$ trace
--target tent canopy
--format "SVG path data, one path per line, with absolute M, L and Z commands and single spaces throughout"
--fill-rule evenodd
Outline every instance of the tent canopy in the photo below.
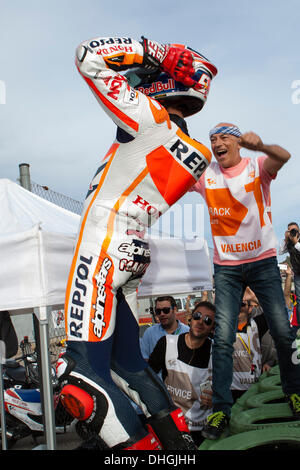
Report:
M 80 217 L 37 196 L 8 179 L 0 179 L 0 248 L 2 268 L 0 274 L 0 311 L 7 310 L 11 312 L 18 310 L 23 313 L 28 309 L 44 306 L 63 305 L 64 301 L 67 278 L 72 258 L 74 245 Z
M 207 243 L 204 239 L 197 238 L 190 241 L 181 239 L 149 239 L 151 254 L 151 263 L 142 279 L 141 285 L 138 290 L 138 296 L 143 297 L 189 293 L 194 291 L 207 290 L 212 290 L 212 272 L 211 265 Z

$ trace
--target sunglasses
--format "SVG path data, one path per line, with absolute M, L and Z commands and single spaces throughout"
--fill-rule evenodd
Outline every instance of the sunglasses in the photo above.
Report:
M 170 307 L 166 307 L 164 308 L 156 308 L 155 310 L 155 314 L 159 316 L 162 312 L 165 314 L 171 313 L 169 312 L 173 309 Z
M 213 321 L 212 320 L 209 316 L 203 316 L 203 314 L 197 312 L 191 315 L 194 320 L 198 320 L 202 319 L 204 323 L 208 326 L 210 326 L 211 325 Z

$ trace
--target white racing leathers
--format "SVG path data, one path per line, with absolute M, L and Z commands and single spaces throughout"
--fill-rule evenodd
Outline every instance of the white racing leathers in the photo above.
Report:
M 105 354 L 95 359 L 93 369 L 101 377 L 108 376 L 106 368 L 111 366 L 110 361 L 117 358 L 123 361 L 123 366 L 136 371 L 147 367 L 146 363 L 135 365 L 140 354 L 138 343 L 137 289 L 141 278 L 150 262 L 150 252 L 145 236 L 145 229 L 152 224 L 193 186 L 210 162 L 211 155 L 208 149 L 182 132 L 170 119 L 166 109 L 156 101 L 130 87 L 126 79 L 116 71 L 120 67 L 127 68 L 143 62 L 143 49 L 141 44 L 130 38 L 97 38 L 81 44 L 77 50 L 76 64 L 80 73 L 94 94 L 102 108 L 117 126 L 117 138 L 102 160 L 89 188 L 83 212 L 67 286 L 65 305 L 67 340 L 73 346 L 84 342 L 93 352 L 88 354 L 90 364 L 96 354 L 96 344 L 109 345 Z M 136 401 L 137 392 L 131 393 L 128 378 L 121 377 L 121 370 L 117 374 L 114 368 L 114 380 Z M 111 446 L 117 443 L 119 435 L 130 435 L 124 419 L 122 432 L 114 429 L 113 438 L 108 439 L 102 434 L 103 439 Z M 131 355 L 123 352 L 134 344 L 138 350 L 134 350 Z M 126 315 L 117 308 L 120 302 L 126 305 Z M 116 332 L 123 319 L 127 319 L 123 331 Z M 116 401 L 109 403 L 109 414 Z M 119 415 L 114 421 L 114 427 L 118 425 Z M 103 389 L 108 379 L 103 379 Z M 154 412 L 148 409 L 148 415 Z

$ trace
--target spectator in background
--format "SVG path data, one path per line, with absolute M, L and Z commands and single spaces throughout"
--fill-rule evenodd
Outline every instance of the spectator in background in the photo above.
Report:
M 236 340 L 234 344 L 233 361 L 233 379 L 231 387 L 232 396 L 234 402 L 254 383 L 258 381 L 260 375 L 272 367 L 269 363 L 264 362 L 263 355 L 263 350 L 262 339 L 268 330 L 268 326 L 263 313 L 258 313 L 254 318 L 250 315 L 253 310 L 253 300 L 245 300 L 245 295 L 244 297 L 238 318 L 238 324 L 236 336 Z M 272 359 L 273 365 L 276 363 L 276 351 L 274 350 Z M 246 297 L 250 296 L 248 291 Z M 268 343 L 266 348 L 270 349 Z
M 290 266 L 287 263 L 286 265 L 284 290 L 284 294 L 288 313 L 291 326 L 296 335 L 299 328 L 299 325 L 297 319 L 297 303 L 296 296 L 294 292 L 292 292 L 292 286 L 293 272 Z
M 192 302 L 192 296 L 188 294 L 185 305 L 185 310 L 188 316 L 190 317 L 193 309 L 194 308 Z M 201 294 L 201 298 L 198 298 L 198 299 L 194 297 L 194 306 L 197 302 L 198 303 L 201 301 L 209 301 L 208 297 L 208 293 L 205 289 Z
M 294 280 L 296 300 L 300 299 L 300 243 L 299 239 L 300 239 L 299 225 L 295 222 L 290 222 L 285 233 L 285 238 L 282 242 L 280 247 L 279 254 L 289 253 L 291 265 L 293 270 L 294 276 Z M 296 312 L 296 318 L 294 321 L 294 323 L 297 318 L 297 325 L 293 325 L 300 327 L 300 302 L 297 301 Z
M 142 355 L 145 360 L 148 360 L 158 340 L 167 334 L 177 335 L 189 331 L 189 327 L 176 319 L 177 308 L 175 299 L 170 295 L 158 297 L 155 301 L 155 309 L 154 313 L 158 321 L 158 323 L 146 329 L 146 330 L 142 338 L 140 338 L 140 343 Z
M 272 338 L 268 329 L 261 339 L 260 344 L 261 342 L 262 358 L 262 364 L 267 365 L 271 367 L 275 366 L 277 363 L 277 354 L 273 339 Z M 244 302 L 248 302 L 249 312 L 250 317 L 254 318 L 262 314 L 263 310 L 259 303 L 257 298 L 252 290 L 248 286 L 245 291 L 243 299 Z
M 215 309 L 214 305 L 207 301 L 202 301 L 197 304 L 192 312 L 189 331 L 176 336 L 170 335 L 163 336 L 157 343 L 149 359 L 149 366 L 157 373 L 162 372 L 162 377 L 170 394 L 174 404 L 182 409 L 191 434 L 195 443 L 199 446 L 203 439 L 201 433 L 206 417 L 211 411 L 212 403 L 211 398 L 212 394 L 211 387 L 202 391 L 201 385 L 207 382 L 211 383 L 212 366 L 211 361 L 212 340 L 208 337 L 212 332 L 214 325 L 214 321 Z

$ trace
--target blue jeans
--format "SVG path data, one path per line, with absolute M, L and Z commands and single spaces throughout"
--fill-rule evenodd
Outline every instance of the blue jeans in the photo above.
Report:
M 213 412 L 222 411 L 230 417 L 233 400 L 230 389 L 232 381 L 233 363 L 233 344 L 236 338 L 237 322 L 244 291 L 247 285 L 255 292 L 265 315 L 277 352 L 281 378 L 282 389 L 285 394 L 300 393 L 300 366 L 297 358 L 296 345 L 293 332 L 288 321 L 280 274 L 276 257 L 272 257 L 263 260 L 234 266 L 215 265 L 215 289 L 216 323 L 212 356 L 213 362 Z

